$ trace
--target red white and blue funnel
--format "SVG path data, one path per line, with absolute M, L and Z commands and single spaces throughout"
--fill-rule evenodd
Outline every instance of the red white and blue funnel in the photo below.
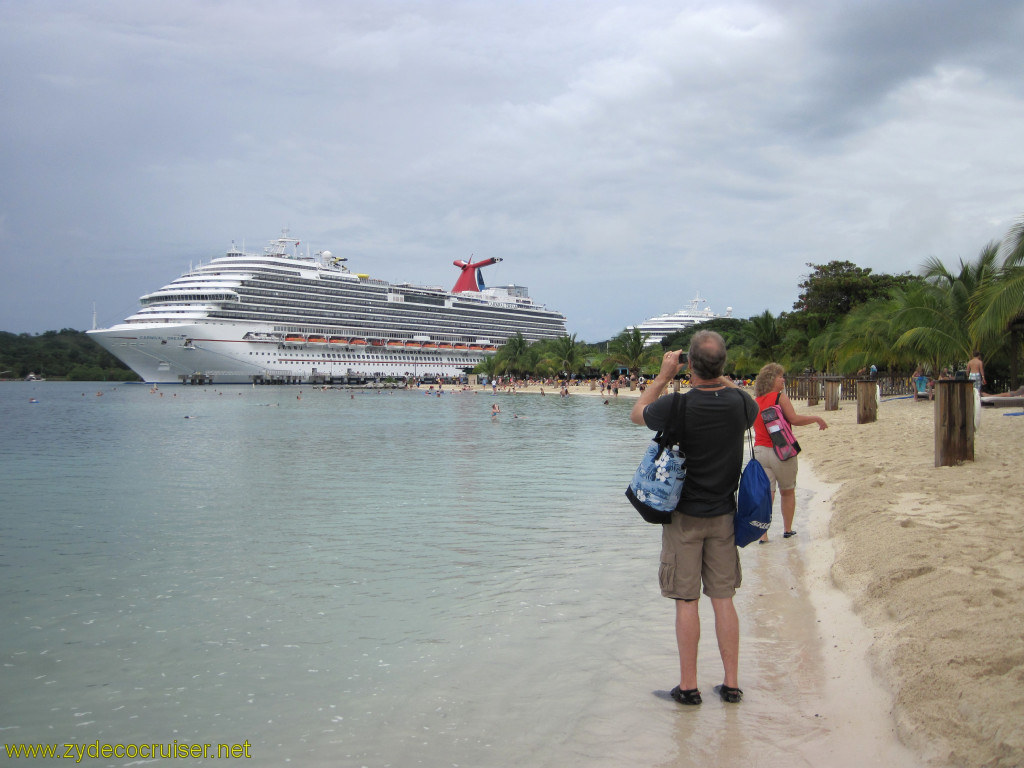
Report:
M 483 267 L 500 262 L 502 259 L 493 257 L 476 262 L 457 260 L 452 263 L 461 269 L 461 274 L 451 292 L 456 293 L 468 291 L 475 292 L 483 291 L 486 287 L 479 269 Z

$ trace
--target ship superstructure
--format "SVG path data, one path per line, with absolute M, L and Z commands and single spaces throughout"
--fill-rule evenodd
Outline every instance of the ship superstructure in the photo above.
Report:
M 489 289 L 484 283 L 479 269 L 501 261 L 495 257 L 475 262 L 455 261 L 462 273 L 453 289 L 392 283 L 349 271 L 343 260 L 326 251 L 302 256 L 299 241 L 283 235 L 258 255 L 233 247 L 225 255 L 193 269 L 159 290 L 141 297 L 139 311 L 111 328 L 88 331 L 90 336 L 149 382 L 276 383 L 314 382 L 320 383 L 459 376 L 519 332 L 530 342 L 566 335 L 564 316 L 532 301 L 525 287 L 512 285 Z
M 731 317 L 732 307 L 728 307 L 724 314 L 715 314 L 707 304 L 707 302 L 698 292 L 695 298 L 689 302 L 688 306 L 673 313 L 656 316 L 634 326 L 628 326 L 627 330 L 639 329 L 646 337 L 645 345 L 650 346 L 660 343 L 664 338 L 674 333 L 712 319 Z

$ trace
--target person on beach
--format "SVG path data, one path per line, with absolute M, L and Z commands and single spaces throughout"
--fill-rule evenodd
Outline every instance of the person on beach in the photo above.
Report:
M 984 397 L 1020 397 L 1024 396 L 1024 384 L 1015 390 L 1009 391 L 1003 393 L 991 394 L 985 394 Z
M 968 375 L 968 379 L 974 382 L 975 390 L 980 393 L 982 386 L 987 383 L 985 379 L 983 362 L 980 351 L 974 351 L 973 356 L 967 364 L 966 369 Z
M 923 365 L 918 364 L 911 378 L 915 385 L 919 394 L 926 395 L 928 400 L 934 400 L 934 381 L 925 374 Z M 924 379 L 923 389 L 923 393 L 920 392 L 921 385 L 918 381 Z
M 743 462 L 743 435 L 757 416 L 757 407 L 752 398 L 734 385 L 723 373 L 727 355 L 724 339 L 714 331 L 699 331 L 692 337 L 688 357 L 692 388 L 687 393 L 660 397 L 686 363 L 681 351 L 671 351 L 664 354 L 659 373 L 637 400 L 630 413 L 631 421 L 657 431 L 667 427 L 674 397 L 684 397 L 679 416 L 683 426 L 680 447 L 686 456 L 687 475 L 680 499 L 669 524 L 663 525 L 659 579 L 662 595 L 675 601 L 675 625 L 680 667 L 680 683 L 669 693 L 676 702 L 689 706 L 703 703 L 697 684 L 697 660 L 700 629 L 698 603 L 702 586 L 714 609 L 716 635 L 724 670 L 724 683 L 716 689 L 724 702 L 739 703 L 743 693 L 738 686 L 739 621 L 732 598 L 741 582 L 739 557 L 734 538 L 735 495 Z
M 797 534 L 793 526 L 796 504 L 795 490 L 798 467 L 798 457 L 794 456 L 784 461 L 779 459 L 772 447 L 772 441 L 760 413 L 767 407 L 778 404 L 781 408 L 784 417 L 791 426 L 818 424 L 820 430 L 827 429 L 827 424 L 823 418 L 816 416 L 806 416 L 797 414 L 790 399 L 785 391 L 785 372 L 782 366 L 776 363 L 767 363 L 758 373 L 754 386 L 754 398 L 757 402 L 759 413 L 754 425 L 754 456 L 763 467 L 771 483 L 773 504 L 777 485 L 781 500 L 781 509 L 784 526 L 783 538 L 789 538 Z M 759 540 L 763 543 L 768 541 L 767 533 Z

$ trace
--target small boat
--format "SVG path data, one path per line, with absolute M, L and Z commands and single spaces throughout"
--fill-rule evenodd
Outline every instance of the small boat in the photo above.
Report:
M 487 345 L 484 347 L 484 351 L 489 352 L 496 352 L 498 348 L 494 345 Z
M 286 334 L 285 339 L 285 343 L 305 343 L 306 340 L 304 336 L 300 334 Z
M 457 351 L 469 351 L 469 346 L 465 344 L 461 343 L 457 343 L 452 347 Z
M 400 341 L 387 341 L 387 348 L 401 348 L 405 345 Z
M 453 349 L 453 345 L 451 343 L 447 343 L 441 342 L 443 343 L 439 343 L 438 348 L 442 350 L 449 350 Z
M 410 349 L 419 349 L 423 346 L 420 342 L 414 341 L 409 341 L 404 344 L 405 348 Z
M 331 336 L 329 339 L 329 343 L 333 345 L 337 345 L 341 346 L 348 345 L 349 339 L 346 337 Z
M 422 349 L 428 349 L 433 350 L 438 348 L 438 344 L 434 342 L 426 342 L 422 344 Z
M 381 339 L 370 339 L 370 345 L 374 347 L 383 347 L 385 342 Z
M 327 344 L 327 338 L 322 335 L 310 335 L 307 339 L 307 343 L 312 344 Z
M 363 346 L 367 345 L 366 339 L 362 338 L 352 338 L 349 342 L 350 345 L 355 346 Z
M 473 344 L 469 345 L 469 350 L 474 351 L 483 351 L 484 347 L 483 345 L 476 344 Z

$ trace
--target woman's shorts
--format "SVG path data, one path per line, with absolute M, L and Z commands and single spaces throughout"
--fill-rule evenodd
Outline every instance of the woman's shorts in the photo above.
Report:
M 773 495 L 777 484 L 779 490 L 790 490 L 796 487 L 798 467 L 798 457 L 793 457 L 785 461 L 779 459 L 772 448 L 754 445 L 754 456 L 762 466 L 770 481 Z
M 742 579 L 738 552 L 734 538 L 734 517 L 730 514 L 707 518 L 696 517 L 674 512 L 670 524 L 663 525 L 663 542 L 659 578 L 662 595 L 672 599 L 695 600 L 700 596 L 702 581 L 704 594 L 711 598 L 732 598 Z

